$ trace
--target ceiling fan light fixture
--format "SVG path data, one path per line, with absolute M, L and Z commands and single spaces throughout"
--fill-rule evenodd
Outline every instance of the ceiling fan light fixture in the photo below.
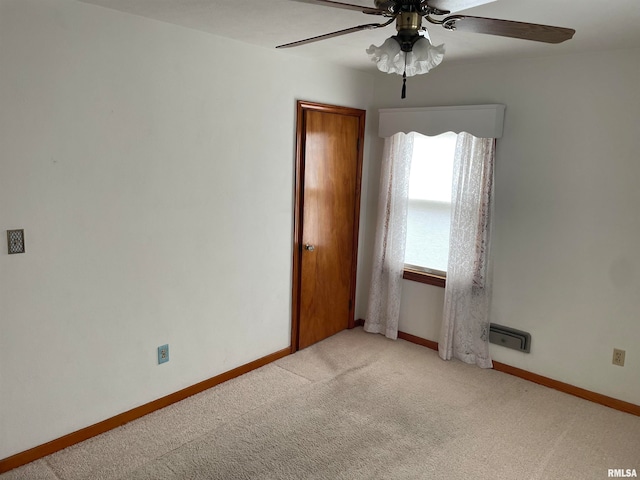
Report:
M 402 58 L 402 68 L 404 68 L 404 56 L 400 44 L 394 36 L 386 39 L 384 43 L 379 47 L 372 44 L 366 51 L 370 58 L 377 66 L 380 71 L 387 73 L 397 73 L 402 74 L 402 69 L 398 71 L 397 66 L 401 56 Z
M 398 37 L 394 36 L 389 38 L 380 46 L 371 45 L 366 51 L 379 70 L 386 73 L 395 73 L 401 75 L 406 74 L 407 77 L 427 73 L 441 63 L 444 57 L 445 50 L 444 45 L 434 46 L 430 42 L 426 37 L 420 36 L 415 41 L 410 51 L 402 51 L 401 45 L 401 41 Z
M 407 77 L 427 73 L 442 62 L 445 52 L 444 45 L 432 46 L 427 30 L 421 25 L 424 18 L 430 23 L 443 27 L 447 30 L 487 34 L 555 44 L 571 39 L 575 33 L 574 29 L 500 19 L 451 14 L 487 2 L 487 0 L 374 0 L 375 8 L 351 4 L 333 0 L 293 0 L 298 2 L 314 4 L 359 11 L 366 14 L 382 16 L 386 21 L 379 23 L 369 23 L 277 46 L 276 48 L 288 48 L 365 30 L 371 30 L 386 27 L 395 21 L 397 34 L 389 38 L 379 47 L 372 45 L 365 51 L 381 72 L 401 74 L 403 78 L 401 98 L 406 98 Z M 445 15 L 449 15 L 444 19 L 433 18 Z
M 443 44 L 436 46 L 432 45 L 428 39 L 421 36 L 414 44 L 411 52 L 406 53 L 407 56 L 406 71 L 407 76 L 411 76 L 428 73 L 432 69 L 436 67 L 444 60 L 445 48 Z

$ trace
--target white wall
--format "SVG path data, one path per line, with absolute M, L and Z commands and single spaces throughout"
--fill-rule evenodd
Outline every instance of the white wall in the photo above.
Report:
M 491 321 L 531 332 L 532 348 L 530 355 L 492 345 L 491 352 L 495 360 L 629 402 L 640 404 L 640 258 L 638 246 L 640 235 L 640 128 L 640 49 L 459 66 L 441 66 L 426 76 L 408 79 L 408 99 L 400 101 L 401 78 L 379 74 L 376 78 L 376 108 L 501 103 L 506 105 L 504 137 L 498 141 L 494 249 L 494 291 Z M 404 283 L 401 330 L 437 341 L 443 293 L 434 287 Z M 626 365 L 622 368 L 611 365 L 613 347 L 626 349 Z M 370 190 L 377 189 L 379 164 L 371 169 Z M 379 161 L 381 141 L 372 139 L 372 159 Z M 376 200 L 370 194 L 369 235 Z
M 70 0 L 1 0 L 0 5 L 0 230 L 25 228 L 27 254 L 8 256 L 4 242 L 0 248 L 0 459 L 31 448 L 289 346 L 295 125 L 295 99 L 301 99 L 364 108 L 372 102 L 373 78 L 366 74 L 220 38 Z M 171 362 L 158 367 L 155 347 L 169 342 Z

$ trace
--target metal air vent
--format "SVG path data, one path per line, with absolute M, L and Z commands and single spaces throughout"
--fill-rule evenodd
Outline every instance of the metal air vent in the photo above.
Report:
M 489 341 L 492 343 L 527 353 L 530 353 L 531 337 L 529 333 L 492 323 L 490 326 L 490 332 Z

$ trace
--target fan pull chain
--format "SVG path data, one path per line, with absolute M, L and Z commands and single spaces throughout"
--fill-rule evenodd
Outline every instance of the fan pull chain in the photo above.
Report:
M 401 98 L 404 99 L 406 98 L 406 69 L 405 72 L 403 74 L 403 85 L 402 89 Z
M 406 97 L 406 76 L 407 56 L 407 52 L 405 52 L 405 63 L 403 75 L 403 85 L 401 95 L 401 99 L 405 99 Z

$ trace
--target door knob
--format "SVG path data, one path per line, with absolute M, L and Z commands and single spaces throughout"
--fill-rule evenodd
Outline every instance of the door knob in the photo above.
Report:
M 305 250 L 312 252 L 316 249 L 315 248 L 314 246 L 309 244 L 305 244 L 305 247 L 304 245 Z

